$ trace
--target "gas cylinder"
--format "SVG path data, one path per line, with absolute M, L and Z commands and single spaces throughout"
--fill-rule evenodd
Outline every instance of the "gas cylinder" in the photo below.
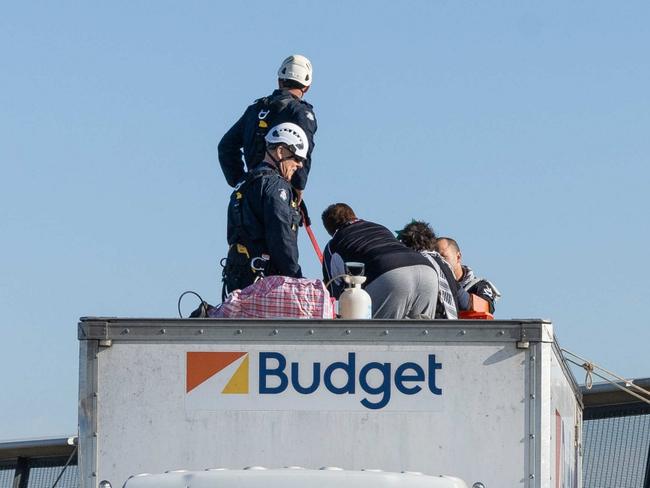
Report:
M 339 314 L 342 319 L 372 319 L 372 303 L 369 294 L 360 287 L 366 281 L 366 277 L 359 274 L 355 266 L 361 264 L 361 273 L 363 273 L 363 265 L 360 263 L 346 263 L 346 271 L 349 273 L 343 276 L 343 281 L 348 285 L 341 294 L 339 298 Z

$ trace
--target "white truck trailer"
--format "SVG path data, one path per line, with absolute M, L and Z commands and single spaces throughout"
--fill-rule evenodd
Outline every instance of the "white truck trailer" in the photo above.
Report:
M 156 319 L 81 318 L 78 331 L 80 343 L 79 464 L 82 488 L 95 488 L 105 479 L 118 488 L 132 475 L 181 469 L 238 468 L 254 465 L 276 468 L 299 466 L 312 469 L 327 466 L 349 470 L 374 469 L 395 472 L 421 472 L 428 475 L 447 474 L 486 488 L 581 488 L 581 397 L 576 383 L 564 361 L 549 322 L 541 320 L 478 321 L 391 321 Z

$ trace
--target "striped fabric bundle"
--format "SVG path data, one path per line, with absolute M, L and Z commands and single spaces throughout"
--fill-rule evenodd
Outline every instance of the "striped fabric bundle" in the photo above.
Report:
M 282 276 L 269 276 L 241 290 L 236 290 L 228 296 L 222 304 L 209 312 L 209 316 L 215 318 L 291 318 L 314 319 L 334 319 L 334 311 L 333 302 L 322 281 L 315 279 L 294 278 Z

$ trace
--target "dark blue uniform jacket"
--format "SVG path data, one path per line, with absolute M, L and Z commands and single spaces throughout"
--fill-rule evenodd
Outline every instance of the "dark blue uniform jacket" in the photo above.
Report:
M 228 184 L 234 187 L 243 177 L 247 167 L 249 171 L 257 166 L 264 158 L 264 152 L 259 150 L 260 145 L 264 148 L 264 142 L 258 134 L 259 114 L 263 106 L 260 98 L 247 108 L 243 115 L 225 134 L 218 145 L 218 154 L 221 167 Z M 314 135 L 317 129 L 317 124 L 312 105 L 293 95 L 287 90 L 278 89 L 266 98 L 269 114 L 264 120 L 270 128 L 280 123 L 292 122 L 300 126 L 307 135 L 309 146 L 306 160 L 303 167 L 294 174 L 291 184 L 299 190 L 304 190 L 311 165 L 311 155 L 314 145 Z M 246 165 L 242 157 L 242 147 Z
M 263 161 L 247 176 L 252 179 L 249 184 L 241 187 L 242 198 L 237 201 L 238 186 L 236 186 L 229 204 L 227 237 L 229 245 L 242 244 L 248 248 L 251 258 L 259 256 L 264 253 L 270 255 L 268 275 L 279 275 L 301 278 L 302 274 L 298 261 L 297 233 L 300 220 L 299 210 L 294 202 L 292 185 L 281 176 L 275 167 Z M 240 209 L 236 210 L 235 205 L 240 205 Z

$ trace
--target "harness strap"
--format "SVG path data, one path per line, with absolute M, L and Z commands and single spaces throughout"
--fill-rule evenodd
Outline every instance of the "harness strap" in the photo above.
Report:
M 266 148 L 266 144 L 265 137 L 268 131 L 270 122 L 276 123 L 271 119 L 276 115 L 285 109 L 291 101 L 291 97 L 285 97 L 271 101 L 269 97 L 264 97 L 255 101 L 257 113 L 257 126 L 254 135 L 253 145 L 254 149 L 255 161 L 253 164 L 257 164 L 264 159 L 264 155 Z
M 262 177 L 274 173 L 270 170 L 262 170 L 258 171 L 248 172 L 243 180 L 236 185 L 231 196 L 232 211 L 236 214 L 236 228 L 232 240 L 229 244 L 234 244 L 241 245 L 241 241 L 250 241 L 250 239 L 246 232 L 243 219 L 242 204 L 247 189 L 252 183 Z M 248 254 L 249 259 L 252 257 Z

